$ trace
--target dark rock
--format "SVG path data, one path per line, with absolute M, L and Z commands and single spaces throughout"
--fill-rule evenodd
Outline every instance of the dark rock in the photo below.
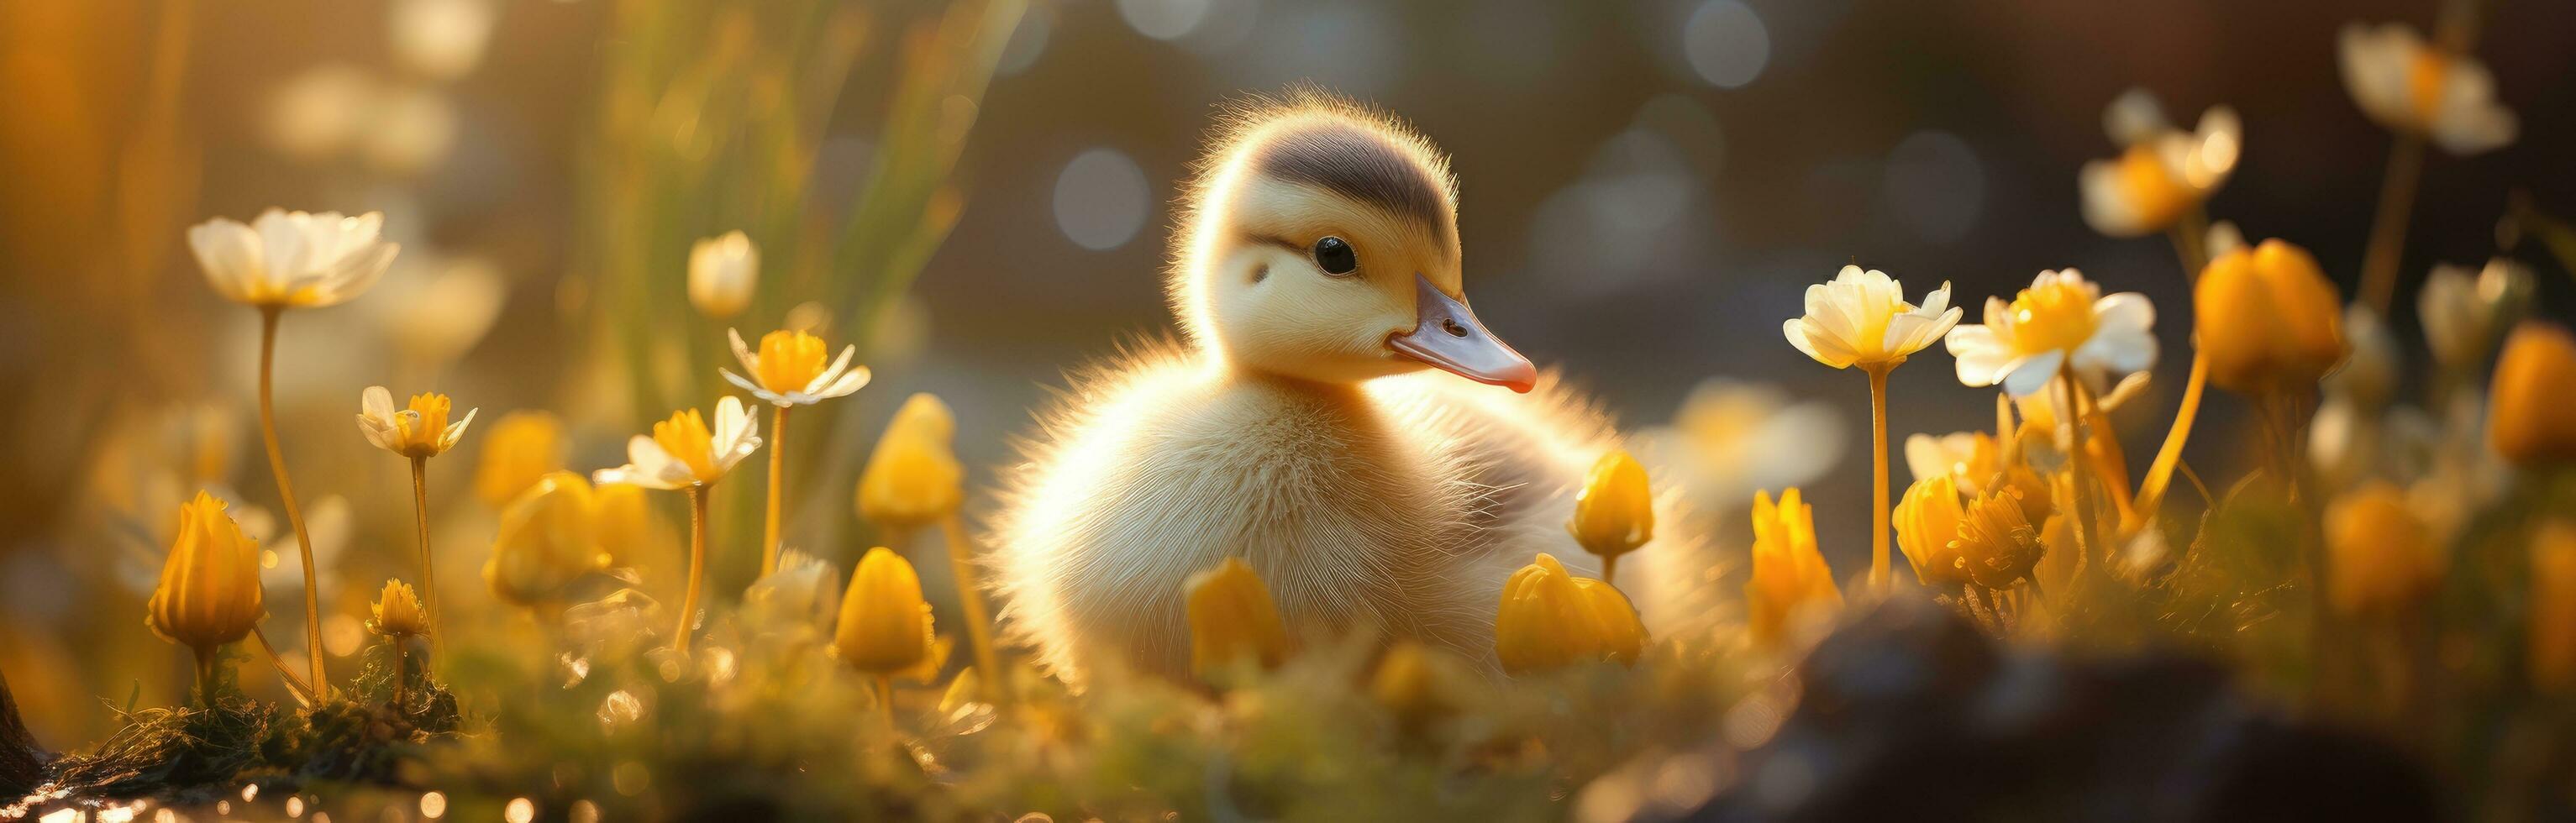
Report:
M 48 757 L 37 745 L 32 735 L 24 724 L 4 673 L 0 673 L 0 798 L 14 798 L 26 795 L 43 781 Z

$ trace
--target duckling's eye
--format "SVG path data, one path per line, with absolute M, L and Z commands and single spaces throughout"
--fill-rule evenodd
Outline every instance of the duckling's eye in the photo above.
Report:
M 1341 275 L 1350 273 L 1356 269 L 1357 263 L 1355 252 L 1347 242 L 1341 238 L 1327 235 L 1316 242 L 1313 249 L 1313 256 L 1317 264 L 1328 274 Z

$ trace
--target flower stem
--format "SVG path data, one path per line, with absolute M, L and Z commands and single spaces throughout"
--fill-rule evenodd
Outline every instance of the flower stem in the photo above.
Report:
M 2424 139 L 2417 135 L 2401 133 L 2392 148 L 2371 233 L 2366 248 L 2360 284 L 2361 295 L 2375 312 L 2384 317 L 2393 301 L 2401 255 L 2412 202 L 2420 181 L 2425 151 Z
M 214 647 L 192 647 L 195 657 L 197 680 L 197 693 L 199 702 L 209 708 L 214 707 L 215 670 L 216 660 Z
M 1872 413 L 1873 453 L 1873 479 L 1872 560 L 1869 580 L 1872 590 L 1883 593 L 1889 589 L 1891 581 L 1889 466 L 1887 426 L 1886 378 L 1892 366 L 1881 364 L 1864 365 L 1869 377 Z
M 893 697 L 893 689 L 890 675 L 879 675 L 876 679 L 879 715 L 890 738 L 895 735 L 895 722 L 892 705 Z
M 2186 284 L 2195 283 L 2208 262 L 2207 234 L 2208 230 L 2207 218 L 2202 208 L 2195 206 L 2187 211 L 2168 231 L 2184 270 Z
M 781 529 L 783 517 L 783 503 L 786 493 L 784 485 L 786 453 L 786 427 L 790 406 L 776 406 L 774 410 L 768 474 L 768 493 L 763 540 L 763 559 L 759 574 L 766 576 L 776 570 L 778 557 L 781 549 Z
M 2093 547 L 2092 520 L 2084 483 L 2090 472 L 2081 427 L 2081 421 L 2076 414 L 2076 379 L 2070 364 L 2061 364 L 2058 379 L 2064 399 L 2061 416 L 2067 428 L 2068 442 L 2070 497 L 2074 517 L 2073 530 L 2079 556 L 2099 562 L 2106 561 L 2107 557 L 2097 557 Z
M 261 347 L 257 389 L 261 424 L 265 447 L 285 514 L 301 550 L 308 649 L 312 686 L 316 689 L 328 689 L 319 622 L 318 587 L 312 543 L 294 495 L 277 433 L 273 404 L 273 377 L 276 340 L 283 309 L 278 306 L 263 306 Z
M 393 682 L 392 703 L 398 713 L 404 712 L 404 693 L 407 679 L 406 666 L 406 651 L 401 637 L 389 638 L 390 649 L 394 658 L 395 678 Z
M 691 540 L 689 574 L 677 628 L 674 637 L 674 649 L 684 653 L 689 649 L 696 613 L 700 600 L 704 570 L 707 535 L 707 512 L 710 484 L 697 484 L 686 488 L 690 506 L 691 524 Z
M 283 680 L 303 703 L 310 705 L 314 698 L 311 686 L 300 680 L 294 672 L 286 666 L 262 630 L 255 626 L 252 633 L 267 660 L 277 669 Z
M 432 650 L 436 649 L 441 636 L 439 629 L 439 614 L 429 521 L 429 513 L 425 488 L 425 456 L 416 456 L 411 459 L 411 473 L 415 502 L 415 511 L 418 528 L 418 545 L 420 557 L 423 605 L 430 628 L 428 632 Z
M 1601 578 L 1604 582 L 1611 583 L 1615 588 L 1615 569 L 1618 555 L 1608 555 L 1603 557 Z
M 978 670 L 981 674 L 980 685 L 985 701 L 1008 706 L 1008 679 L 999 666 L 987 609 L 979 583 L 975 563 L 976 549 L 957 514 L 952 511 L 943 518 L 940 525 L 945 541 L 953 577 L 958 588 L 960 602 Z
M 2180 465 L 2183 448 L 2188 439 L 2206 388 L 2209 366 L 2205 355 L 2196 353 L 2181 403 L 2168 434 L 2145 476 L 2131 507 L 2135 521 L 2122 523 L 2122 532 L 2131 533 L 2145 527 L 2146 521 L 2160 510 L 2161 501 L 2176 470 Z

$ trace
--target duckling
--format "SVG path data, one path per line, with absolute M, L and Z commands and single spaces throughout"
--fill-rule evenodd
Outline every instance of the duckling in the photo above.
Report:
M 1284 620 L 1303 634 L 1361 632 L 1438 644 L 1493 666 L 1492 627 L 1503 581 L 1540 551 L 1552 552 L 1580 574 L 1597 575 L 1597 565 L 1564 530 L 1586 468 L 1617 440 L 1607 418 L 1486 328 L 1466 300 L 1456 216 L 1456 185 L 1445 156 L 1402 122 L 1343 99 L 1304 92 L 1232 107 L 1189 183 L 1165 288 L 1184 340 L 1146 344 L 1079 375 L 1022 445 L 1027 460 L 1006 472 L 989 555 L 1008 633 L 1053 673 L 1075 686 L 1104 666 L 1179 677 L 1189 669 L 1183 580 L 1232 556 L 1242 556 L 1267 582 Z M 1707 576 L 1693 536 L 1666 529 L 1620 576 L 1653 590 L 1691 591 Z M 1649 593 L 1650 626 L 1663 600 L 1683 600 Z

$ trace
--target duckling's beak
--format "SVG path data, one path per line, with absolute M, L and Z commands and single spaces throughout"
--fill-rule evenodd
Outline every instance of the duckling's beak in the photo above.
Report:
M 1531 362 L 1487 330 L 1466 305 L 1448 296 L 1417 273 L 1417 326 L 1412 332 L 1390 336 L 1386 344 L 1396 352 L 1477 382 L 1508 387 L 1525 394 L 1535 387 L 1537 373 Z

